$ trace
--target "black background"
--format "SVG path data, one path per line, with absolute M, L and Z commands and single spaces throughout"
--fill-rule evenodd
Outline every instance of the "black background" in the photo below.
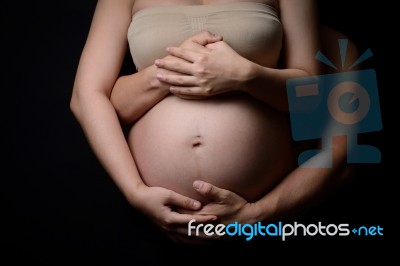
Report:
M 88 261 L 131 262 L 134 266 L 145 250 L 154 252 L 152 257 L 146 257 L 148 262 L 169 258 L 178 259 L 184 247 L 172 245 L 155 230 L 144 217 L 132 210 L 113 183 L 98 163 L 91 151 L 78 124 L 70 112 L 69 103 L 78 61 L 88 32 L 96 1 L 71 0 L 67 1 L 3 1 L 1 11 L 1 36 L 2 48 L 1 73 L 2 111 L 3 156 L 2 165 L 4 170 L 0 178 L 1 221 L 0 238 L 1 250 L 15 262 L 28 261 L 37 261 L 54 265 L 69 264 L 83 260 Z M 380 147 L 383 155 L 382 163 L 378 165 L 358 165 L 354 180 L 331 198 L 299 221 L 314 223 L 321 221 L 328 223 L 349 223 L 353 225 L 379 225 L 384 227 L 384 237 L 344 238 L 295 238 L 285 242 L 274 240 L 229 244 L 230 253 L 223 253 L 221 247 L 206 249 L 202 256 L 208 256 L 211 249 L 226 258 L 236 258 L 236 251 L 252 256 L 261 250 L 273 255 L 272 251 L 305 248 L 309 251 L 321 246 L 329 254 L 338 255 L 340 250 L 362 257 L 364 253 L 354 252 L 357 247 L 379 254 L 393 233 L 388 223 L 389 190 L 390 186 L 384 167 L 387 156 L 383 131 L 361 136 L 360 141 Z M 375 55 L 366 65 L 377 70 L 384 129 L 385 125 L 387 77 L 385 61 L 388 53 L 382 32 L 383 20 L 377 18 L 382 12 L 380 5 L 368 5 L 363 1 L 320 1 L 321 22 L 347 34 L 355 42 L 362 52 L 370 47 Z M 128 54 L 122 72 L 129 72 L 133 66 Z M 185 254 L 194 254 L 194 248 L 185 248 Z

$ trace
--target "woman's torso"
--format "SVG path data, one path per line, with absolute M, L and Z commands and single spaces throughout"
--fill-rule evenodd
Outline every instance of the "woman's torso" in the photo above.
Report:
M 255 200 L 278 183 L 292 168 L 291 141 L 288 123 L 286 115 L 273 110 L 259 101 L 247 95 L 240 94 L 196 101 L 183 100 L 173 96 L 168 96 L 149 111 L 133 126 L 129 136 L 129 143 L 142 178 L 149 186 L 162 186 L 191 197 L 200 199 L 192 187 L 192 182 L 198 179 L 207 181 L 240 194 L 249 200 Z M 202 5 L 197 1 L 164 1 L 158 6 L 161 1 L 136 1 L 134 9 L 141 10 L 135 12 L 128 34 L 128 38 L 135 65 L 140 70 L 152 64 L 155 59 L 165 56 L 165 47 L 173 45 L 178 45 L 189 37 L 206 30 L 222 35 L 227 43 L 243 56 L 259 64 L 270 67 L 275 67 L 279 57 L 282 39 L 282 30 L 278 16 L 276 2 L 272 1 L 262 3 L 230 1 L 226 2 L 214 1 L 209 5 Z
M 132 9 L 132 13 L 133 15 L 137 12 L 141 10 L 146 8 L 163 6 L 174 5 L 174 6 L 181 5 L 181 6 L 188 5 L 205 5 L 223 3 L 247 2 L 252 2 L 261 3 L 269 5 L 277 10 L 278 10 L 278 0 L 256 0 L 252 1 L 230 0 L 178 0 L 135 0 L 133 1 L 134 3 Z
M 128 30 L 128 37 L 131 54 L 137 69 L 141 70 L 150 65 L 157 59 L 167 56 L 165 48 L 169 46 L 177 46 L 190 37 L 204 31 L 208 31 L 223 36 L 224 41 L 243 57 L 262 65 L 275 68 L 279 57 L 282 44 L 282 27 L 279 20 L 276 0 L 269 1 L 213 1 L 209 4 L 203 5 L 195 1 L 189 1 L 185 4 L 177 0 L 175 5 L 167 4 L 174 1 L 167 1 L 157 6 L 150 0 L 145 6 L 141 0 L 137 5 L 139 6 L 133 15 L 132 21 Z

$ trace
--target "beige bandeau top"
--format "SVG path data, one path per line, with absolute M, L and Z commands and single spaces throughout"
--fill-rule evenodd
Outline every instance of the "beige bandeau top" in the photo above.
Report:
M 249 2 L 236 2 L 232 3 L 223 3 L 204 5 L 165 6 L 145 8 L 134 14 L 127 34 L 131 53 L 136 68 L 140 70 L 154 63 L 156 59 L 167 56 L 165 49 L 169 46 L 178 46 L 186 39 L 202 31 L 206 30 L 219 35 L 237 52 L 248 59 L 262 65 L 272 67 L 276 66 L 279 57 L 282 44 L 282 27 L 276 10 L 272 7 L 263 3 Z

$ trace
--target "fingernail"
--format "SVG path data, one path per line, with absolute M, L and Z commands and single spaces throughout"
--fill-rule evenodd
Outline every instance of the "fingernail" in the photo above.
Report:
M 169 52 L 171 49 L 171 47 L 167 47 L 166 50 L 167 51 Z
M 193 187 L 197 190 L 198 190 L 202 187 L 203 183 L 204 182 L 199 181 L 195 181 L 193 184 Z
M 156 60 L 155 61 L 155 65 L 158 65 L 160 62 L 160 60 L 158 59 Z
M 193 205 L 193 207 L 197 209 L 198 208 L 201 206 L 200 202 L 194 201 L 192 205 Z
M 163 75 L 161 74 L 157 74 L 156 77 L 162 79 L 163 77 Z

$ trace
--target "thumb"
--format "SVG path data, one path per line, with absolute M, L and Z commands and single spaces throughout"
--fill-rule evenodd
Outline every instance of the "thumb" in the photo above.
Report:
M 229 191 L 220 188 L 213 185 L 212 184 L 201 181 L 195 181 L 193 184 L 194 189 L 203 196 L 214 201 L 215 202 L 221 202 L 225 201 L 228 197 L 229 195 Z
M 179 207 L 192 210 L 197 210 L 201 207 L 201 203 L 198 201 L 182 195 L 177 193 L 173 191 L 171 191 L 166 203 L 169 204 Z
M 194 42 L 203 46 L 208 45 L 206 44 L 214 43 L 220 41 L 222 41 L 222 36 L 216 35 L 206 31 L 207 32 L 202 32 L 196 35 L 192 38 L 192 42 Z

